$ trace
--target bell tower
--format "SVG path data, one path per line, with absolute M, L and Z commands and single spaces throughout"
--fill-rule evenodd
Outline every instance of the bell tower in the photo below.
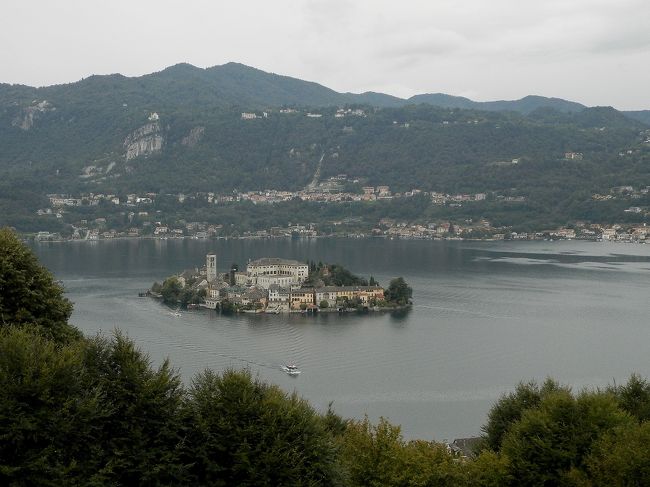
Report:
M 213 282 L 217 279 L 217 257 L 216 253 L 210 253 L 206 255 L 206 278 L 209 284 Z

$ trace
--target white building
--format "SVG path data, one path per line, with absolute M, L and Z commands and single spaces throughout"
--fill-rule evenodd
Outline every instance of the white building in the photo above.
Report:
M 274 283 L 282 287 L 289 287 L 293 285 L 300 285 L 307 279 L 309 272 L 309 268 L 307 264 L 298 261 L 276 258 L 262 258 L 248 263 L 247 268 L 247 276 L 250 283 L 267 289 Z
M 269 289 L 273 285 L 284 287 L 289 287 L 299 285 L 300 281 L 297 280 L 295 276 L 287 275 L 260 275 L 252 278 L 255 282 L 256 285 L 265 289 Z

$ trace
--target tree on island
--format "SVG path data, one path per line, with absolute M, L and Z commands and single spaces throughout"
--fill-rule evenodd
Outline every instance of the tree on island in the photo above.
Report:
M 312 261 L 308 262 L 310 268 L 309 276 L 305 283 L 306 286 L 368 286 L 367 280 L 354 274 L 349 270 L 338 264 L 322 264 L 322 262 L 316 263 Z
M 163 302 L 169 306 L 180 306 L 184 308 L 189 304 L 198 304 L 204 299 L 207 294 L 206 288 L 193 288 L 187 284 L 184 287 L 177 277 L 173 276 L 166 279 L 160 287 L 159 285 L 159 291 L 155 291 L 156 282 L 152 288 L 152 292 L 159 292 L 162 296 Z
M 219 304 L 219 308 L 221 312 L 225 314 L 229 314 L 233 313 L 237 309 L 234 303 L 227 299 L 223 299 Z
M 391 280 L 388 288 L 385 293 L 385 298 L 387 302 L 399 305 L 404 305 L 409 304 L 412 297 L 412 289 L 406 282 L 402 276 Z
M 239 266 L 237 263 L 233 263 L 230 268 L 229 275 L 229 284 L 233 287 L 236 283 L 235 275 L 239 270 Z
M 162 296 L 164 303 L 170 306 L 174 306 L 178 304 L 180 299 L 181 294 L 183 290 L 183 287 L 177 277 L 171 277 L 166 279 L 163 283 L 161 291 Z

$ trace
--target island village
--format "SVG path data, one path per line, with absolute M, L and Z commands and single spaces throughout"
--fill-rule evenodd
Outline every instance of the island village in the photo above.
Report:
M 163 300 L 166 304 L 179 307 L 217 309 L 223 311 L 258 313 L 314 313 L 320 311 L 376 311 L 403 308 L 410 305 L 412 291 L 402 278 L 393 279 L 388 289 L 383 288 L 371 277 L 369 281 L 355 276 L 341 266 L 301 262 L 282 258 L 262 258 L 248 262 L 245 271 L 239 271 L 235 265 L 226 273 L 218 273 L 217 268 L 217 254 L 208 253 L 204 267 L 186 271 L 166 279 L 163 284 L 155 283 L 146 294 Z M 341 285 L 331 285 L 336 281 Z

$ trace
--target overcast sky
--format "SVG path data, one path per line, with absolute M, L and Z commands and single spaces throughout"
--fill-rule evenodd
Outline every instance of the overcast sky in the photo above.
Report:
M 0 81 L 40 86 L 74 81 L 92 74 L 122 73 L 130 77 L 156 71 L 181 61 L 204 67 L 236 61 L 268 71 L 318 82 L 338 91 L 378 91 L 404 97 L 419 93 L 441 92 L 479 100 L 514 99 L 530 94 L 561 97 L 590 105 L 611 105 L 620 109 L 650 109 L 650 0 L 262 0 L 258 1 L 180 0 L 0 0 Z

